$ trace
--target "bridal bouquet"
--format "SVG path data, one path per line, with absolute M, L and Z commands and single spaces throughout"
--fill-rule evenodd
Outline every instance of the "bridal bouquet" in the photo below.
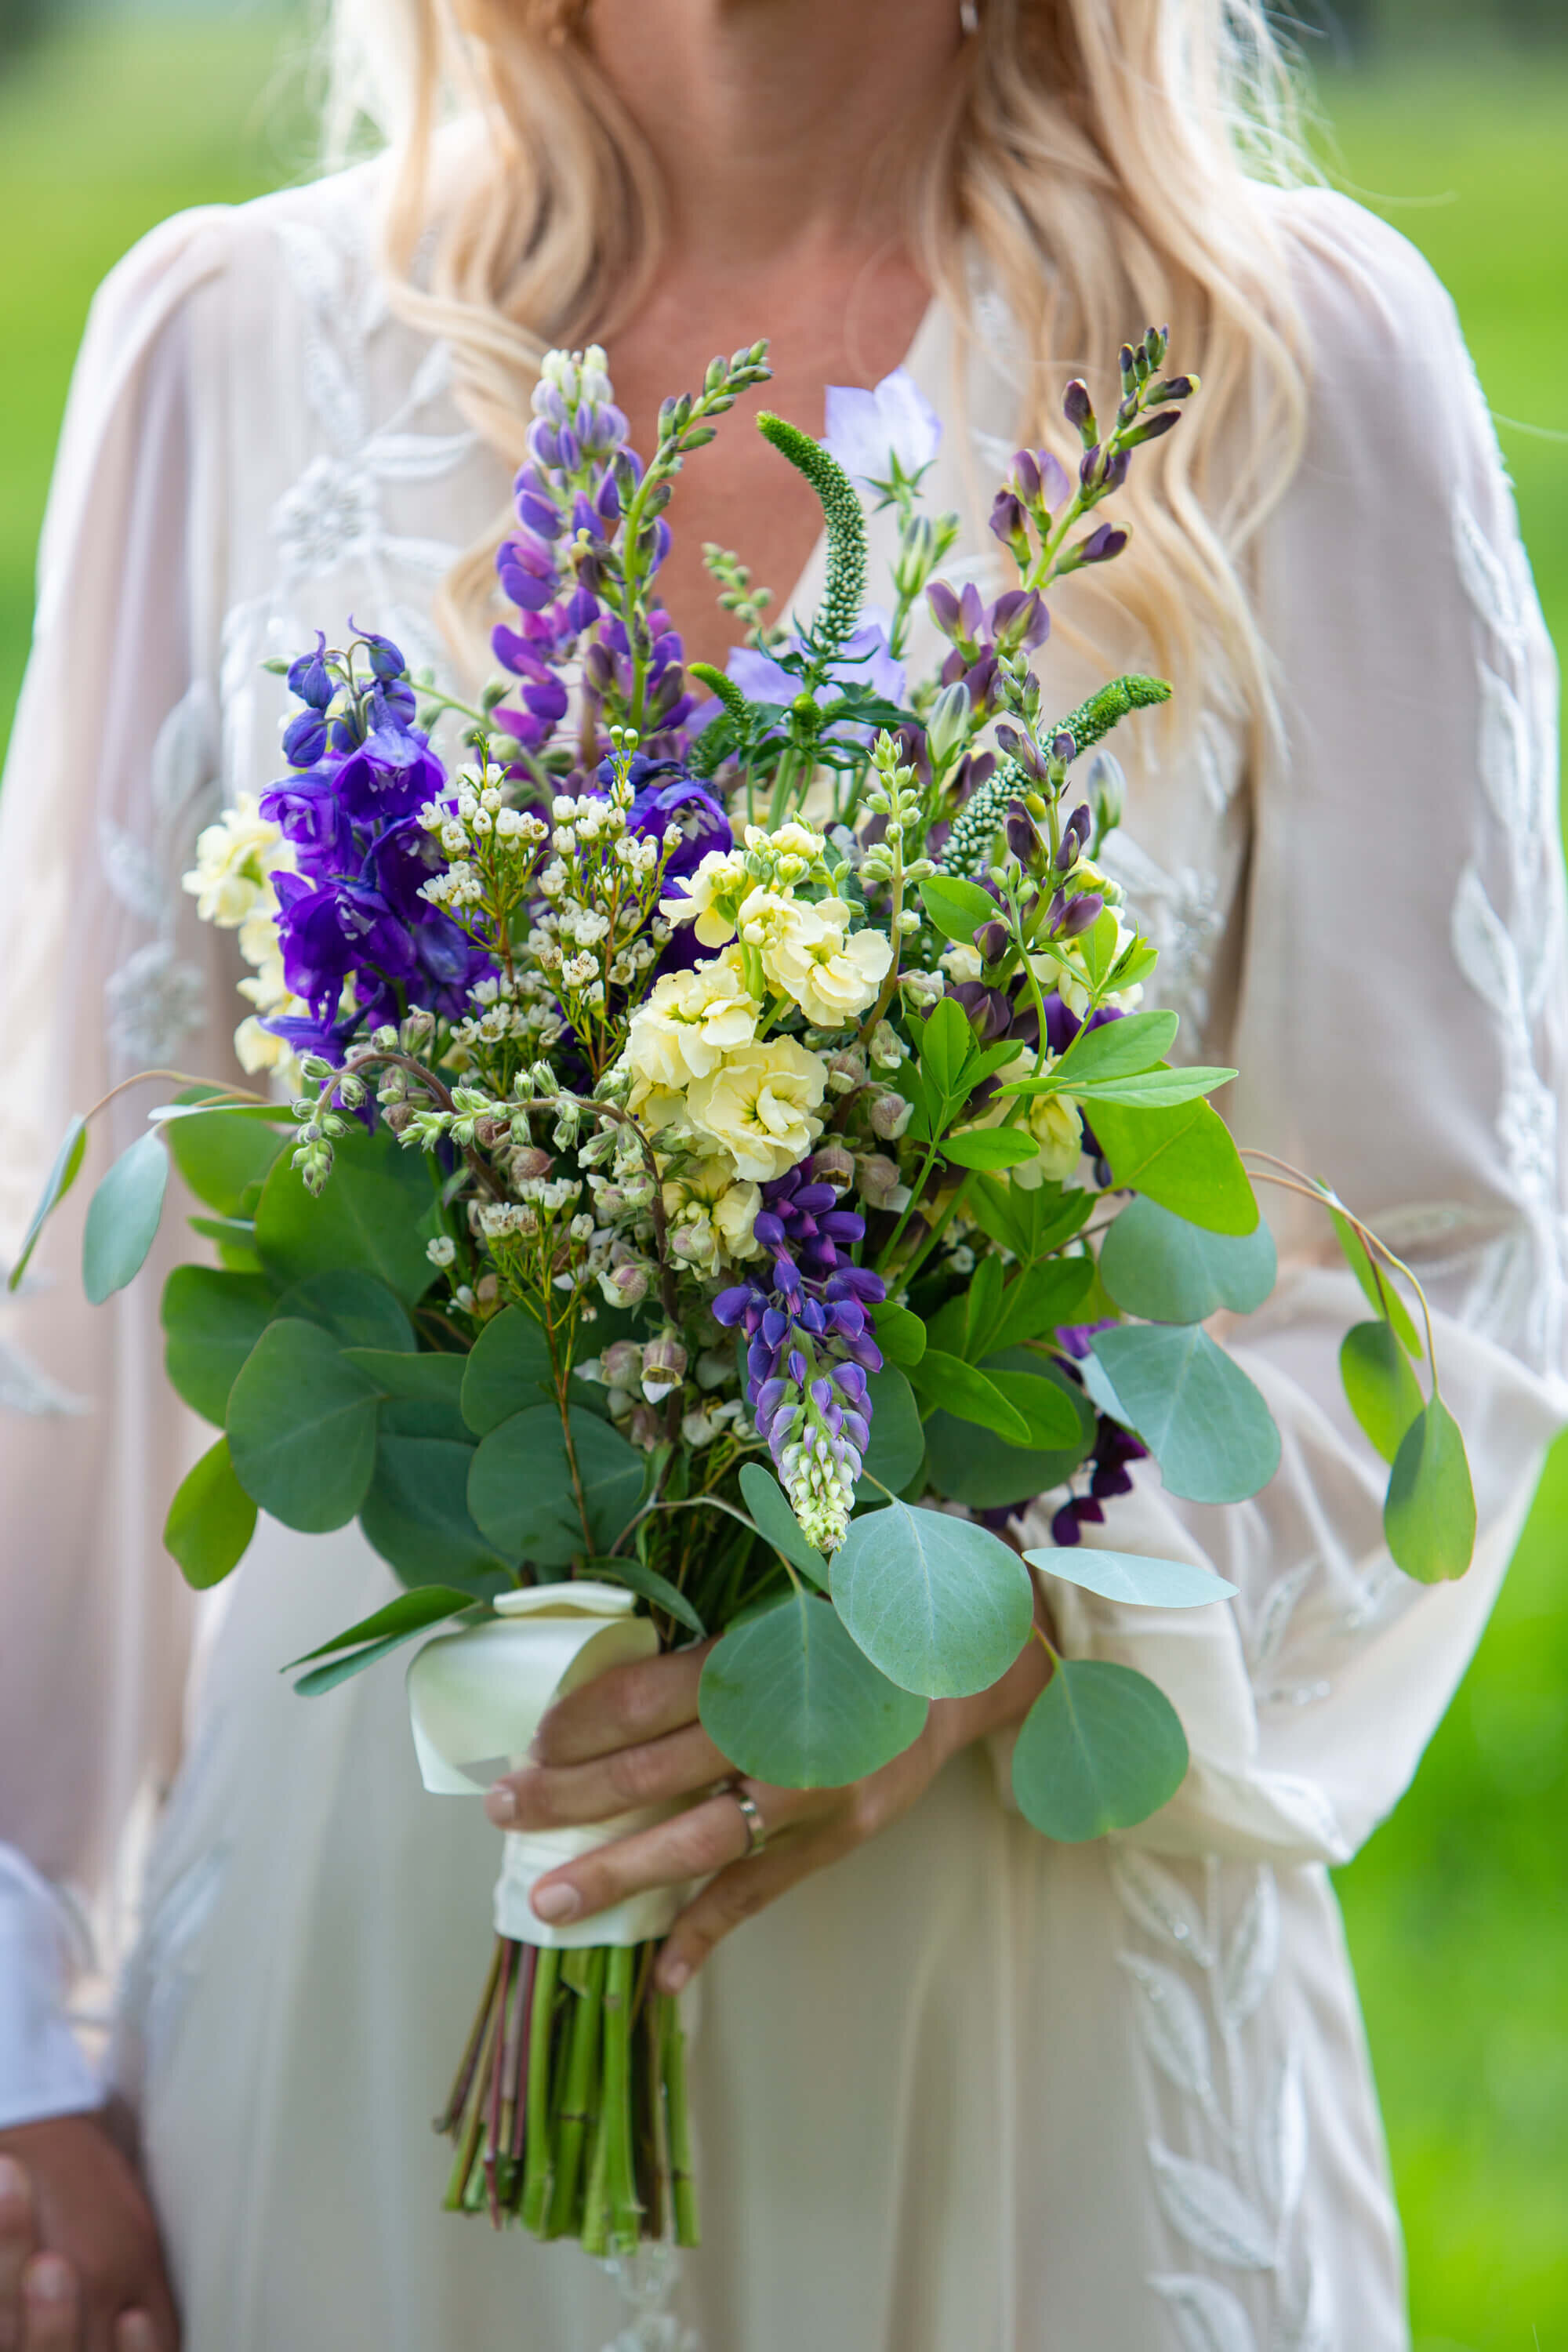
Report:
M 546 359 L 499 580 L 518 617 L 494 633 L 503 680 L 466 707 L 370 630 L 293 661 L 286 777 L 202 834 L 189 886 L 252 967 L 237 1047 L 249 1070 L 282 1073 L 293 1103 L 160 1072 L 180 1088 L 100 1183 L 86 1221 L 85 1285 L 100 1301 L 131 1279 L 153 1244 L 173 1156 L 219 1263 L 176 1268 L 163 1298 L 170 1380 L 221 1433 L 173 1498 L 167 1546 L 197 1587 L 234 1569 L 262 1511 L 301 1531 L 358 1522 L 407 1590 L 296 1664 L 315 1696 L 443 1622 L 409 1670 L 416 1743 L 427 1786 L 470 1792 L 521 1759 L 552 1695 L 616 1660 L 705 1639 L 700 1717 L 737 1771 L 773 1785 L 843 1785 L 879 1769 L 917 1738 L 931 1699 L 985 1689 L 1038 1639 L 1032 1566 L 1134 1605 L 1200 1606 L 1234 1590 L 1204 1569 L 1082 1544 L 1145 1454 L 1177 1496 L 1237 1503 L 1273 1475 L 1280 1442 L 1262 1396 L 1205 1326 L 1261 1304 L 1276 1266 L 1247 1168 L 1324 1202 L 1372 1309 L 1342 1349 L 1349 1402 L 1390 1469 L 1384 1525 L 1394 1559 L 1416 1578 L 1461 1574 L 1473 1547 L 1474 1503 L 1415 1278 L 1321 1183 L 1239 1150 L 1208 1099 L 1235 1072 L 1176 1063 L 1177 1014 L 1142 1003 L 1157 958 L 1098 859 L 1123 799 L 1107 734 L 1169 689 L 1126 676 L 1067 714 L 1047 709 L 1030 660 L 1048 633 L 1047 591 L 1126 543 L 1098 510 L 1194 391 L 1153 331 L 1121 354 L 1121 394 L 1102 425 L 1081 382 L 1065 398 L 1081 459 L 1020 449 L 990 517 L 1018 580 L 992 602 L 939 577 L 959 528 L 921 494 L 940 427 L 908 378 L 830 394 L 825 443 L 764 414 L 760 428 L 819 495 L 828 552 L 821 609 L 776 628 L 737 555 L 710 547 L 708 564 L 748 639 L 723 673 L 688 660 L 658 593 L 672 478 L 766 367 L 763 344 L 713 362 L 699 393 L 665 403 L 650 462 L 634 455 L 598 350 Z M 679 2013 L 650 1969 L 677 1903 L 664 1892 L 553 1930 L 528 1905 L 539 1872 L 648 1814 L 584 1831 L 506 1839 L 492 1969 L 444 2121 L 458 2143 L 447 2201 L 609 2252 L 697 2231 Z M 1012 1763 L 1017 1804 L 1046 1836 L 1081 1841 L 1140 1822 L 1173 1795 L 1188 1762 L 1177 1713 L 1145 1676 L 1056 1653 Z M 899 551 L 884 608 L 866 603 L 865 495 L 896 509 Z M 947 648 L 936 675 L 909 675 L 910 623 L 923 602 Z M 1051 1546 L 1022 1554 L 1007 1536 L 1015 1513 L 1052 1496 Z M 86 1125 L 68 1134 L 26 1246 L 82 1163 Z

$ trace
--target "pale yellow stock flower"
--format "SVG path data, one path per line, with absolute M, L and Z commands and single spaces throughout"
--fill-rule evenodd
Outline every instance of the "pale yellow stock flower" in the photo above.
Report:
M 687 1108 L 693 1124 L 732 1155 L 739 1176 L 760 1183 L 776 1179 L 807 1154 L 824 1125 L 815 1114 L 826 1093 L 826 1073 L 822 1059 L 790 1038 L 781 1037 L 742 1048 L 688 1090 Z

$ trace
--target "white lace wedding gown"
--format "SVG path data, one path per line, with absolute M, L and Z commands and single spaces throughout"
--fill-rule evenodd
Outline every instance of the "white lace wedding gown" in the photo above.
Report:
M 1447 299 L 1407 245 L 1342 199 L 1315 192 L 1279 200 L 1317 364 L 1307 459 L 1258 551 L 1258 614 L 1279 660 L 1289 748 L 1249 772 L 1222 694 L 1202 716 L 1198 756 L 1163 774 L 1130 728 L 1131 804 L 1113 852 L 1195 1056 L 1239 1062 L 1237 1130 L 1333 1181 L 1432 1272 L 1444 1386 L 1469 1436 L 1483 1533 L 1464 1582 L 1421 1591 L 1393 1570 L 1381 1539 L 1381 1473 L 1338 1399 L 1334 1351 L 1361 1303 L 1318 1229 L 1279 1217 L 1288 1263 L 1277 1297 L 1235 1339 L 1283 1430 L 1283 1466 L 1265 1495 L 1228 1513 L 1174 1504 L 1151 1475 L 1107 1519 L 1110 1542 L 1211 1559 L 1241 1590 L 1234 1606 L 1160 1616 L 1054 1590 L 1067 1650 L 1136 1662 L 1175 1697 L 1194 1754 L 1181 1794 L 1139 1832 L 1088 1849 L 1049 1845 L 1006 1807 L 988 1756 L 971 1752 L 880 1842 L 797 1891 L 720 1950 L 691 2003 L 707 2243 L 682 2263 L 672 2320 L 623 2341 L 731 2352 L 1394 2352 L 1406 2342 L 1397 2223 L 1327 1864 L 1345 1859 L 1399 1796 L 1470 1654 L 1561 1418 L 1564 1229 L 1557 1150 L 1565 1011 L 1551 657 L 1489 425 Z M 192 2352 L 595 2352 L 627 2323 L 613 2286 L 581 2254 L 439 2214 L 445 2151 L 427 2130 L 479 1988 L 497 1845 L 478 1808 L 420 1791 L 395 1665 L 312 1704 L 295 1698 L 279 1665 L 393 1594 L 392 1574 L 353 1530 L 313 1540 L 266 1525 L 231 1588 L 195 1610 L 159 1540 L 167 1496 L 205 1439 L 161 1376 L 157 1266 L 105 1310 L 81 1304 L 73 1254 L 84 1182 L 5 1326 L 0 1808 L 8 2017 L 0 2121 L 81 2104 L 79 2069 L 47 2010 L 62 1966 L 58 1888 L 99 1889 L 137 1798 L 163 1791 L 140 1944 L 119 1998 L 115 2073 L 138 2106 Z M 453 555 L 501 506 L 507 483 L 450 404 L 447 357 L 393 321 L 374 264 L 374 173 L 170 222 L 120 266 L 96 306 L 72 397 L 44 551 L 38 637 L 0 808 L 5 1213 L 18 1233 L 68 1117 L 141 1064 L 218 1069 L 238 1013 L 225 939 L 199 927 L 177 880 L 219 799 L 276 774 L 282 686 L 258 665 L 355 617 L 435 659 L 430 598 Z M 1006 322 L 991 302 L 957 422 L 951 321 L 933 309 L 910 364 L 950 417 L 936 502 L 968 506 L 1013 445 Z M 1092 681 L 1059 635 L 1041 659 L 1048 697 L 1067 709 Z M 995 550 L 975 521 L 963 562 L 984 578 Z M 189 1247 L 172 1217 L 163 1264 Z

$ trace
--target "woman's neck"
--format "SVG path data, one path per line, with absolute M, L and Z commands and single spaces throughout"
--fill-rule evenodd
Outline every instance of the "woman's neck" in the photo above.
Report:
M 668 247 L 680 263 L 721 273 L 847 249 L 870 252 L 901 237 L 900 175 L 886 165 L 944 97 L 961 43 L 957 0 L 593 0 L 589 34 L 602 68 L 652 150 L 667 190 Z

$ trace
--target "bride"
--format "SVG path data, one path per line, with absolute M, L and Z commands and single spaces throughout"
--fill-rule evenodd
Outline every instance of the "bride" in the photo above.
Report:
M 1281 1219 L 1282 1283 L 1236 1343 L 1283 1431 L 1283 1467 L 1256 1502 L 1223 1514 L 1177 1502 L 1142 1474 L 1095 1531 L 1122 1548 L 1207 1559 L 1240 1589 L 1230 1609 L 1163 1617 L 1041 1580 L 1061 1649 L 1140 1664 L 1176 1699 L 1194 1761 L 1170 1806 L 1110 1844 L 1052 1847 L 1008 1808 L 1005 1748 L 1028 1688 L 933 1706 L 925 1739 L 874 1782 L 806 1803 L 754 1790 L 767 1853 L 731 1799 L 703 1808 L 700 1857 L 658 1843 L 554 1874 L 561 1904 L 590 1911 L 629 1878 L 717 1870 L 666 1948 L 666 1981 L 687 1975 L 708 2240 L 617 2343 L 757 2352 L 1393 2352 L 1407 2343 L 1398 2232 L 1353 1991 L 1329 1877 L 1401 1794 L 1479 1637 L 1563 1404 L 1563 1213 L 1556 1151 L 1565 1016 L 1550 657 L 1494 442 L 1448 300 L 1408 245 L 1343 198 L 1296 182 L 1285 81 L 1258 0 L 340 0 L 338 122 L 376 125 L 384 152 L 313 186 L 171 220 L 126 257 L 97 299 L 71 398 L 43 551 L 37 643 L 0 809 L 4 1210 L 15 1238 L 68 1117 L 140 1066 L 221 1070 L 237 975 L 179 886 L 202 824 L 278 772 L 281 685 L 261 664 L 357 619 L 480 676 L 489 562 L 543 348 L 602 338 L 637 444 L 716 350 L 773 337 L 772 406 L 817 430 L 828 384 L 873 385 L 901 363 L 945 418 L 932 502 L 964 513 L 957 576 L 991 579 L 984 499 L 1015 443 L 1049 434 L 1066 374 L 1109 378 L 1121 338 L 1152 318 L 1205 385 L 1188 425 L 1133 475 L 1134 549 L 1096 593 L 1072 582 L 1038 667 L 1060 709 L 1115 666 L 1164 668 L 1180 716 L 1139 736 L 1114 861 L 1202 1058 L 1238 1062 L 1237 1130 L 1331 1180 L 1425 1270 L 1443 1312 L 1437 1349 L 1477 1469 L 1481 1541 L 1464 1582 L 1422 1591 L 1390 1567 L 1372 1464 L 1336 1399 L 1334 1352 L 1358 1301 L 1313 1227 Z M 392 1575 L 353 1529 L 311 1540 L 265 1526 L 233 1586 L 195 1605 L 160 1546 L 164 1503 L 203 1440 L 162 1380 L 154 1278 L 97 1310 L 80 1304 L 63 1214 L 0 1353 L 6 1465 L 0 1734 L 0 2343 L 35 2352 L 435 2352 L 441 2347 L 592 2352 L 627 2324 L 614 2282 L 581 2256 L 441 2215 L 434 2112 L 475 1990 L 496 1836 L 484 1813 L 421 1793 L 394 1671 L 302 1704 L 278 1665 L 391 1596 Z M 700 565 L 704 541 L 737 546 L 784 615 L 810 611 L 824 572 L 811 499 L 738 415 L 679 486 L 667 597 L 690 653 L 721 660 L 738 634 Z M 626 1785 L 700 1786 L 716 1776 L 680 1660 L 563 1713 L 491 1813 L 524 1822 L 619 1811 Z M 115 1930 L 132 1849 L 145 1855 L 103 2084 L 66 2024 L 84 1899 Z

